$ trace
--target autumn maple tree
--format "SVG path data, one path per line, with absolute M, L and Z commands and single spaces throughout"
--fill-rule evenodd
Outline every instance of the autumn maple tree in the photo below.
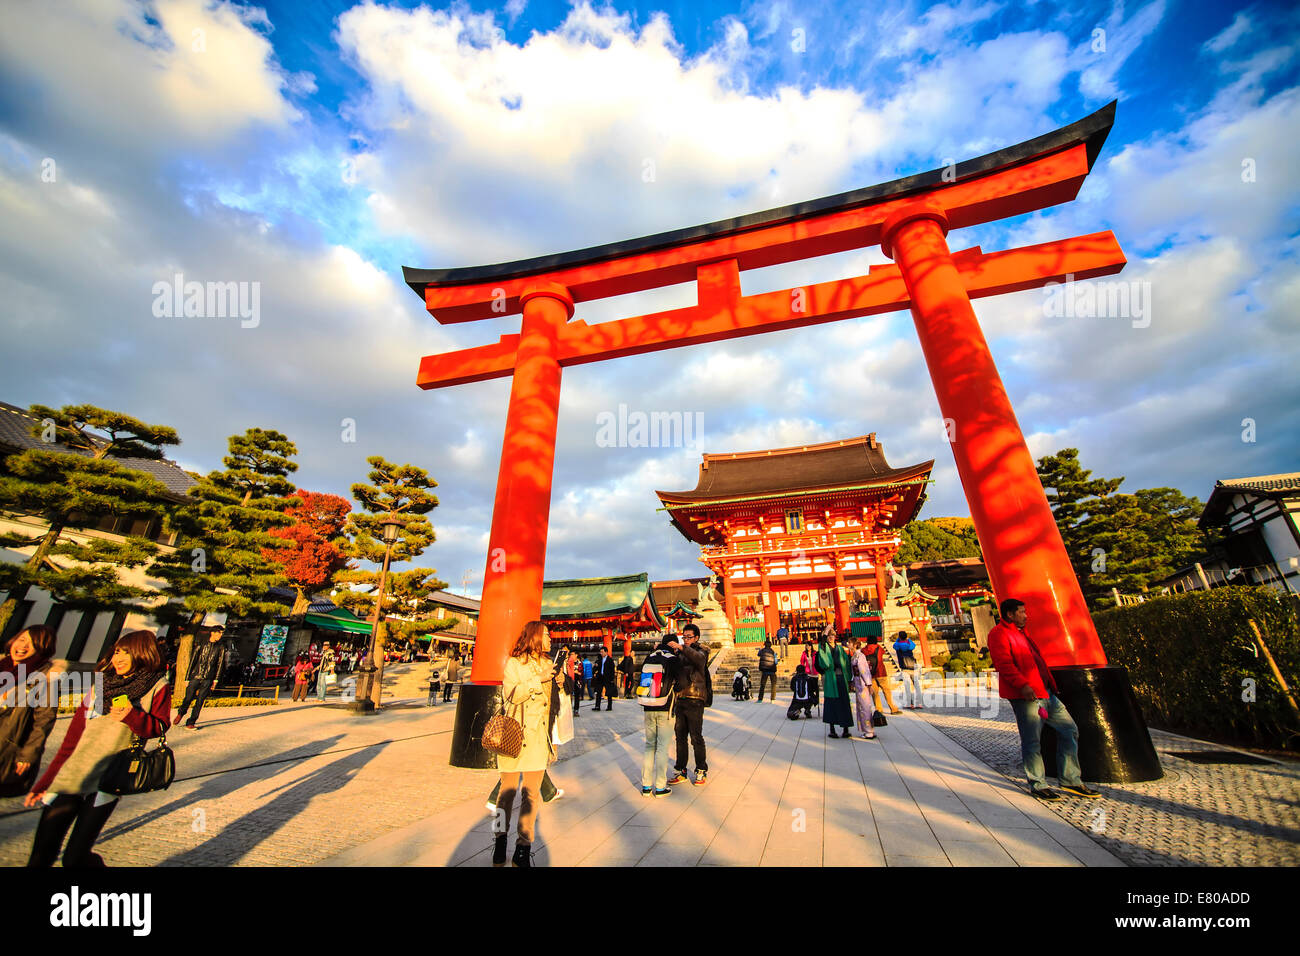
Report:
M 291 542 L 291 548 L 263 549 L 264 557 L 281 565 L 288 584 L 297 592 L 291 615 L 297 618 L 305 614 L 313 591 L 326 585 L 335 573 L 345 567 L 347 558 L 338 546 L 342 532 L 351 511 L 351 502 L 337 495 L 300 490 L 288 497 L 285 514 L 296 519 L 294 524 L 269 531 L 272 536 Z

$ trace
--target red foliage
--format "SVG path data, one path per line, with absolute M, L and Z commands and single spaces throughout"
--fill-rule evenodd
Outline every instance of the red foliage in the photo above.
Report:
M 298 490 L 292 496 L 286 513 L 298 517 L 298 522 L 288 527 L 274 529 L 270 532 L 273 536 L 294 542 L 294 548 L 263 549 L 264 557 L 281 565 L 291 585 L 307 590 L 323 586 L 346 562 L 346 557 L 330 542 L 341 532 L 352 506 L 346 499 L 334 495 Z

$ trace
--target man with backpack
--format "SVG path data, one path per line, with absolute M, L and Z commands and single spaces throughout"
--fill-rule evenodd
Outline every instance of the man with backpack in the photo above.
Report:
M 792 694 L 792 701 L 787 712 L 787 717 L 793 720 L 798 718 L 799 711 L 803 709 L 805 718 L 811 718 L 814 701 L 812 694 L 810 682 L 803 664 L 796 666 L 796 673 L 791 677 L 790 687 Z
M 642 796 L 666 797 L 672 792 L 668 785 L 669 751 L 674 739 L 674 705 L 676 698 L 675 687 L 681 668 L 681 660 L 678 655 L 681 647 L 674 634 L 665 635 L 643 664 L 635 698 L 643 708 L 645 733 L 645 750 L 642 767 Z
M 902 687 L 906 696 L 909 686 L 909 678 L 911 683 L 912 703 L 903 705 L 907 709 L 924 709 L 921 700 L 922 683 L 920 663 L 915 654 L 917 646 L 909 637 L 905 631 L 899 631 L 893 646 L 897 656 L 902 678 Z
M 688 780 L 688 739 L 694 750 L 696 771 L 694 781 L 695 786 L 705 786 L 707 778 L 706 747 L 702 732 L 704 710 L 711 704 L 712 693 L 707 654 L 699 645 L 700 631 L 694 623 L 687 623 L 683 630 L 683 640 L 679 653 L 681 664 L 675 685 L 676 699 L 675 733 L 676 741 L 676 759 L 674 771 L 667 783 L 671 785 Z
M 758 660 L 760 675 L 760 687 L 757 697 L 758 702 L 762 701 L 765 688 L 770 681 L 771 689 L 770 699 L 774 702 L 775 697 L 777 666 L 777 658 L 770 639 L 767 639 L 758 655 Z

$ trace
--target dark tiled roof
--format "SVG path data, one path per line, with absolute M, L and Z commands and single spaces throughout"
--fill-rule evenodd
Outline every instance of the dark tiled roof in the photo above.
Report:
M 1203 529 L 1221 522 L 1234 494 L 1253 494 L 1265 497 L 1291 497 L 1300 490 L 1300 472 L 1295 472 L 1231 479 L 1218 480 L 1197 524 Z
M 696 489 L 676 492 L 655 492 L 665 504 L 701 502 L 789 492 L 806 492 L 849 485 L 882 484 L 928 477 L 934 460 L 901 468 L 892 468 L 885 459 L 882 446 L 873 434 L 821 444 L 753 452 L 704 455 Z
M 450 608 L 462 609 L 468 612 L 479 613 L 481 600 L 463 595 L 457 595 L 452 592 L 443 590 L 435 590 L 428 595 L 428 599 L 434 602 Z
M 32 428 L 39 423 L 23 409 L 5 402 L 0 402 L 0 451 L 9 452 L 33 449 L 55 450 L 75 454 L 86 454 L 58 443 L 44 443 L 32 434 Z M 126 467 L 149 474 L 160 482 L 177 498 L 185 498 L 190 488 L 198 482 L 174 462 L 164 459 L 158 460 L 114 457 L 115 461 Z
M 1216 483 L 1216 487 L 1238 492 L 1245 491 L 1251 491 L 1265 493 L 1300 490 L 1300 472 L 1296 472 L 1246 478 L 1221 480 Z

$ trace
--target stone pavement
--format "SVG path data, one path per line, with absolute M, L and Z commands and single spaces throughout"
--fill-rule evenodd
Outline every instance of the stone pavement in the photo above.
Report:
M 1151 735 L 1167 774 L 1162 780 L 1132 784 L 1096 784 L 1106 799 L 1090 802 L 1071 800 L 1045 806 L 1088 834 L 1128 864 L 1138 866 L 1300 866 L 1300 764 L 1197 764 L 1170 753 L 1232 749 L 1152 729 Z M 1023 782 L 1017 731 L 1010 705 L 1003 701 L 995 716 L 968 708 L 926 708 L 918 713 L 930 724 L 1015 782 Z
M 820 720 L 787 721 L 784 703 L 736 702 L 719 698 L 706 718 L 710 773 L 707 787 L 680 784 L 669 798 L 644 798 L 639 791 L 642 738 L 635 733 L 562 763 L 553 775 L 567 796 L 541 809 L 535 845 L 538 865 L 651 866 L 809 865 L 814 866 L 1123 865 L 1112 854 L 920 719 L 910 714 L 893 719 L 878 741 L 829 739 Z M 492 819 L 473 798 L 324 860 L 326 865 L 490 865 Z
M 443 809 L 466 801 L 480 807 L 496 780 L 494 772 L 456 769 L 447 764 L 455 704 L 423 707 L 423 699 L 390 698 L 386 692 L 383 712 L 360 718 L 332 703 L 282 703 L 277 706 L 207 708 L 197 733 L 176 727 L 167 738 L 177 755 L 177 778 L 167 791 L 122 799 L 96 847 L 111 866 L 233 865 L 309 865 Z M 641 708 L 632 701 L 616 701 L 613 712 L 591 715 L 585 706 L 577 724 L 577 739 L 561 756 L 572 757 L 641 729 Z M 24 809 L 20 798 L 0 799 L 0 866 L 25 864 L 39 811 Z M 390 666 L 386 687 L 411 691 L 401 680 L 404 669 L 427 671 L 423 664 Z M 60 718 L 45 752 L 47 760 L 54 755 L 70 720 Z

